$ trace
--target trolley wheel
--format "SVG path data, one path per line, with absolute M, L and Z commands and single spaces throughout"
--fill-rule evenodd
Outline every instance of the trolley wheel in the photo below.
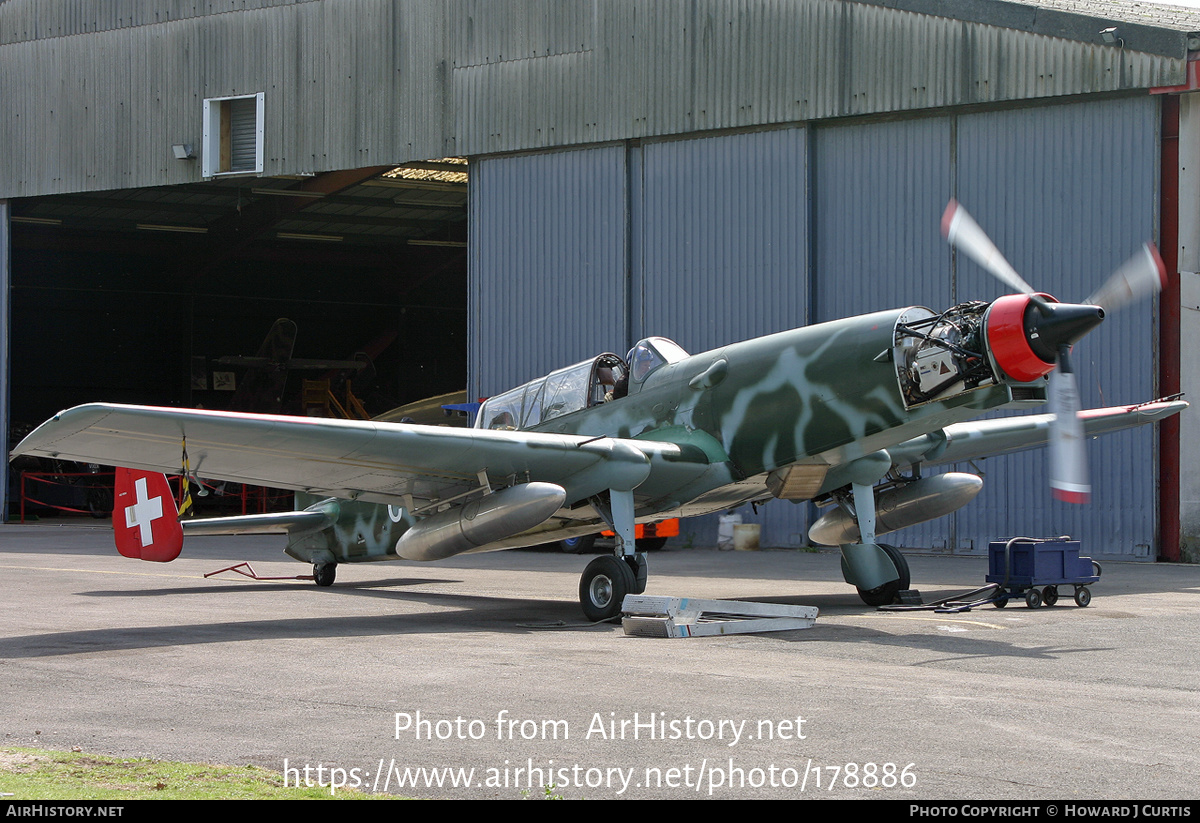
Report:
M 1035 609 L 1039 608 L 1042 604 L 1042 600 L 1041 596 L 1036 589 L 1031 588 L 1026 592 L 1025 601 L 1028 608 Z
M 1008 605 L 1009 599 L 1007 594 L 1001 594 L 993 601 L 993 605 L 997 608 L 1004 608 Z
M 561 540 L 557 544 L 561 551 L 565 553 L 571 554 L 592 553 L 597 535 L 585 535 Z
M 1090 604 L 1091 598 L 1090 590 L 1085 586 L 1080 586 L 1075 592 L 1074 597 L 1076 604 L 1080 607 L 1086 607 Z
M 1059 593 L 1056 585 L 1045 586 L 1042 592 L 1042 600 L 1044 605 L 1049 606 L 1054 606 L 1057 602 L 1059 598 Z

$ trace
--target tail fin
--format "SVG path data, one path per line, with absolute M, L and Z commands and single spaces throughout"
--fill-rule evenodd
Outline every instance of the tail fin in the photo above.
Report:
M 165 476 L 159 473 L 122 468 L 116 468 L 113 522 L 115 542 L 121 555 L 156 562 L 169 562 L 180 554 L 183 538 L 170 488 Z

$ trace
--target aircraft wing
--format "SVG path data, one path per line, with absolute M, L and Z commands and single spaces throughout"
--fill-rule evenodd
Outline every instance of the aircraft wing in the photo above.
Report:
M 939 431 L 909 440 L 890 450 L 894 465 L 901 467 L 920 462 L 926 465 L 944 464 L 987 457 L 1045 446 L 1049 440 L 1050 425 L 1055 415 L 1039 414 L 982 420 L 950 425 Z M 1083 410 L 1079 415 L 1084 425 L 1085 436 L 1089 437 L 1135 427 L 1167 418 L 1187 408 L 1189 404 L 1179 400 L 1165 400 L 1130 406 Z
M 567 490 L 567 505 L 610 489 L 632 490 L 648 476 L 653 461 L 668 460 L 678 467 L 680 447 L 667 443 L 524 432 L 465 429 L 390 423 L 91 403 L 64 411 L 34 430 L 13 452 L 170 473 L 181 472 L 185 443 L 190 471 L 201 477 L 310 492 L 316 494 L 417 508 L 450 500 L 480 486 L 483 472 L 490 483 L 538 481 L 554 483 Z

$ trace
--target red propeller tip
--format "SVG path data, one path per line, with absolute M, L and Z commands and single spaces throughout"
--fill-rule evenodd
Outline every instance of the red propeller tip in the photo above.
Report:
M 1162 289 L 1166 288 L 1168 284 L 1168 279 L 1166 266 L 1156 246 L 1152 243 L 1148 243 L 1147 248 L 1151 256 L 1158 273 Z
M 943 214 L 941 222 L 941 230 L 943 237 L 948 238 L 950 231 L 950 225 L 959 207 L 958 202 L 952 198 L 949 202 Z
M 1070 491 L 1064 489 L 1054 488 L 1052 491 L 1053 497 L 1059 501 L 1076 504 L 1087 504 L 1090 500 L 1090 492 Z

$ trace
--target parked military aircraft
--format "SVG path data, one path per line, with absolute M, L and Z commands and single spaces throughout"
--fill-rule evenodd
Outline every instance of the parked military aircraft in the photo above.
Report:
M 154 560 L 172 560 L 182 540 L 158 472 L 179 470 L 185 447 L 194 472 L 209 478 L 295 489 L 297 512 L 182 521 L 183 533 L 221 533 L 286 527 L 288 555 L 312 565 L 317 586 L 332 585 L 337 563 L 398 559 L 424 560 L 531 545 L 610 529 L 618 535 L 616 552 L 592 560 L 581 577 L 579 591 L 584 613 L 596 621 L 619 614 L 624 594 L 644 591 L 648 564 L 635 547 L 635 523 L 721 511 L 753 501 L 813 499 L 838 505 L 809 532 L 814 540 L 840 545 L 844 578 L 872 605 L 888 603 L 909 584 L 907 563 L 899 552 L 877 543 L 878 535 L 952 512 L 974 497 L 983 481 L 965 473 L 922 476 L 923 468 L 1053 443 L 1057 455 L 1050 484 L 1064 499 L 1083 500 L 1088 492 L 1082 437 L 1159 420 L 1187 407 L 1177 400 L 1075 413 L 1074 380 L 1059 380 L 1048 389 L 1059 413 L 965 423 L 992 409 L 1032 406 L 1047 401 L 1047 374 L 1069 372 L 1069 348 L 1102 321 L 1105 311 L 1160 288 L 1164 274 L 1153 248 L 1146 249 L 1085 304 L 1065 304 L 1026 285 L 963 210 L 952 203 L 943 224 L 950 241 L 1018 292 L 990 302 L 966 302 L 941 312 L 911 306 L 799 328 L 691 355 L 665 337 L 644 338 L 625 357 L 604 353 L 486 400 L 473 429 L 100 404 L 65 410 L 30 434 L 14 451 L 125 466 L 114 521 L 122 553 Z
M 287 318 L 279 318 L 274 323 L 254 356 L 226 356 L 217 358 L 215 362 L 221 365 L 243 367 L 246 371 L 230 403 L 232 409 L 257 412 L 279 412 L 284 401 L 284 391 L 289 373 L 296 370 L 319 371 L 360 371 L 372 364 L 364 353 L 351 360 L 327 360 L 292 357 L 298 333 L 297 323 Z

